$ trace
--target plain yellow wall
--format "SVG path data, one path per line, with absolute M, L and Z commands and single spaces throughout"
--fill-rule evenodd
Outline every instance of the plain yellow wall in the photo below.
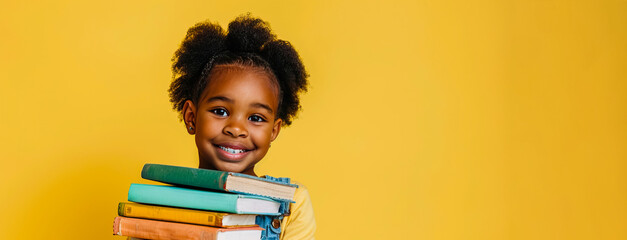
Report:
M 144 162 L 197 167 L 197 157 L 193 138 L 187 134 L 168 101 L 167 89 L 171 80 L 170 59 L 190 26 L 206 18 L 224 25 L 241 13 L 250 12 L 268 21 L 279 37 L 291 41 L 300 53 L 311 76 L 311 89 L 302 99 L 303 111 L 292 126 L 283 130 L 257 172 L 296 179 L 309 187 L 316 214 L 319 239 L 627 239 L 627 1 L 449 1 L 244 1 L 50 1 L 34 3 L 3 1 L 0 8 L 0 157 L 3 167 L 0 176 L 0 239 L 114 239 L 111 228 L 118 201 L 125 201 L 130 182 L 146 182 L 138 175 Z

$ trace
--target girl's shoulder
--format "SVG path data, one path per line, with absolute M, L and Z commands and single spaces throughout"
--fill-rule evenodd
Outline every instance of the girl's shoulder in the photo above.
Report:
M 298 185 L 294 199 L 295 202 L 290 205 L 290 215 L 285 217 L 281 223 L 282 229 L 280 239 L 314 239 L 315 229 L 316 231 L 316 225 L 313 207 L 309 193 L 309 190 L 302 184 L 296 181 L 292 181 L 292 183 Z

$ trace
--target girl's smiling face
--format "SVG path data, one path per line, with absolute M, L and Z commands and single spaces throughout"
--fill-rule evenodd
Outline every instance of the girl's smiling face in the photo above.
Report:
M 276 83 L 262 70 L 252 67 L 232 66 L 215 66 L 204 91 L 196 105 L 188 100 L 184 109 L 184 117 L 189 133 L 194 134 L 200 161 L 199 167 L 204 168 L 255 175 L 254 167 L 266 154 L 272 141 L 277 137 L 282 123 L 281 119 L 276 119 L 276 113 L 278 109 L 278 88 Z

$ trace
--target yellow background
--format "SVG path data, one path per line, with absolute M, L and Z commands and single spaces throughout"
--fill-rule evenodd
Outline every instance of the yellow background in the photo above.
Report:
M 291 41 L 299 51 L 310 74 L 311 89 L 302 99 L 303 111 L 291 127 L 284 129 L 258 168 L 261 174 L 292 177 L 308 186 L 316 213 L 319 239 L 627 239 L 627 1 L 450 1 L 271 1 L 49 1 L 43 2 L 3 1 L 0 8 L 0 157 L 3 167 L 0 176 L 0 239 L 114 239 L 111 228 L 118 201 L 124 201 L 130 182 L 144 182 L 139 175 L 143 163 L 160 163 L 196 167 L 197 157 L 194 142 L 171 109 L 166 90 L 171 80 L 170 60 L 189 27 L 205 18 L 225 25 L 236 16 L 247 11 L 268 21 L 279 37 Z

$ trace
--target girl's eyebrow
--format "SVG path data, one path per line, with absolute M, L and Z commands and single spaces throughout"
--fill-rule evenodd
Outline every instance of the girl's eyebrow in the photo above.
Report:
M 233 100 L 227 97 L 221 96 L 216 96 L 209 98 L 207 101 L 208 103 L 216 101 L 223 101 L 231 103 L 234 102 Z
M 223 101 L 231 103 L 235 102 L 234 101 L 234 100 L 224 96 L 215 96 L 208 99 L 207 102 L 208 103 L 216 101 Z M 256 102 L 258 103 L 252 103 L 251 102 L 250 107 L 257 108 L 261 108 L 266 109 L 271 115 L 273 112 L 273 111 L 271 107 L 269 105 Z
M 271 115 L 273 112 L 272 108 L 268 105 L 261 103 L 253 103 L 249 105 L 252 107 L 257 108 L 261 108 L 266 109 Z

